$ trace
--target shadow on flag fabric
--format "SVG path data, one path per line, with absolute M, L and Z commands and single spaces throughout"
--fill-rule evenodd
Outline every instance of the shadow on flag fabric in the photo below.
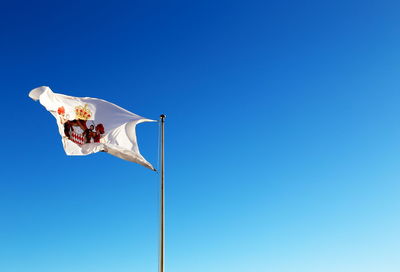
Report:
M 54 93 L 49 87 L 44 86 L 33 89 L 29 94 L 29 97 L 36 101 L 39 100 L 42 105 L 56 118 L 64 149 L 67 155 L 86 155 L 102 151 L 123 159 L 140 164 L 152 170 L 156 169 L 140 155 L 136 137 L 136 125 L 143 122 L 155 122 L 155 120 L 145 118 L 130 112 L 116 105 L 101 99 L 85 97 L 75 97 Z

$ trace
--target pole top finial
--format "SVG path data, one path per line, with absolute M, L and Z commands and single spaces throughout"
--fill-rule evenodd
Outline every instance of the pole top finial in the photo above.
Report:
M 160 117 L 161 119 L 165 119 L 166 117 L 166 115 L 165 114 L 161 114 Z

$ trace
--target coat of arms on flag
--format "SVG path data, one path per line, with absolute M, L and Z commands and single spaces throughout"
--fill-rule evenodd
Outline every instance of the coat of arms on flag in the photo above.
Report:
M 92 115 L 92 114 L 86 103 L 84 106 L 75 106 L 75 119 L 71 120 L 67 117 L 65 113 L 65 109 L 63 106 L 59 107 L 57 111 L 59 118 L 59 120 L 64 127 L 64 136 L 78 145 L 82 145 L 86 143 L 100 143 L 101 136 L 105 134 L 105 129 L 102 123 L 97 124 L 92 121 L 90 125 L 88 124 L 88 120 Z
M 139 151 L 136 135 L 136 125 L 143 122 L 153 122 L 154 120 L 148 119 L 135 114 L 107 101 L 101 99 L 86 97 L 74 97 L 55 93 L 48 87 L 44 86 L 32 90 L 28 95 L 34 100 L 39 100 L 42 105 L 57 119 L 57 123 L 62 140 L 65 152 L 69 155 L 86 155 L 102 151 L 104 151 L 123 159 L 141 164 L 155 171 L 152 165 L 143 158 Z

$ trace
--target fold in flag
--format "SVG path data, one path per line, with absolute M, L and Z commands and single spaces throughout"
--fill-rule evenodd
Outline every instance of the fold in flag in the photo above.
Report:
M 82 98 L 53 93 L 49 87 L 43 86 L 34 89 L 29 93 L 29 97 L 36 101 L 39 100 L 42 105 L 56 118 L 64 149 L 67 155 L 86 155 L 102 151 L 123 159 L 140 164 L 150 169 L 155 170 L 151 164 L 145 160 L 139 151 L 136 136 L 136 125 L 143 122 L 153 122 L 154 120 L 145 118 L 130 112 L 116 105 L 101 99 L 86 97 Z

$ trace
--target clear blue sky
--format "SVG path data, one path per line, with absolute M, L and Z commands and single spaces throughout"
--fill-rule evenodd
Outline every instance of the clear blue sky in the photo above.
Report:
M 44 84 L 62 94 L 103 98 L 145 117 L 156 119 L 162 113 L 166 113 L 166 272 L 177 272 L 338 272 L 400 272 L 400 106 L 400 5 L 398 1 L 138 1 L 81 1 L 1 1 L 0 22 L 1 143 L 2 147 L 0 182 L 0 272 L 156 272 L 158 257 L 158 175 L 143 167 L 105 154 L 96 154 L 84 157 L 68 157 L 64 154 L 54 118 L 39 104 L 28 99 L 28 91 Z M 138 126 L 139 144 L 143 155 L 157 166 L 157 124 L 145 123 Z

